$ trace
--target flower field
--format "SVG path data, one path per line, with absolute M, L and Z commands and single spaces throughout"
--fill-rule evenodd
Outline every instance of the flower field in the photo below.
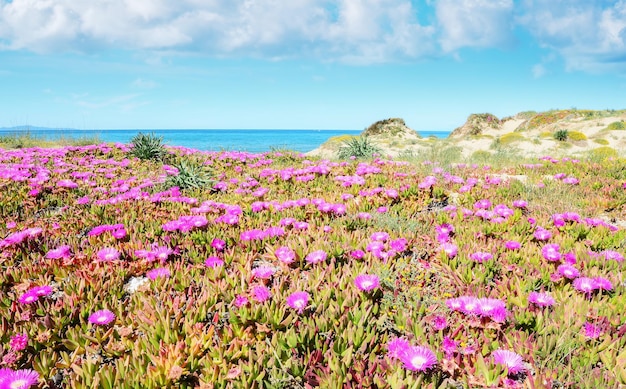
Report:
M 615 388 L 626 387 L 626 286 L 624 276 L 626 169 L 622 160 L 598 162 L 545 158 L 504 168 L 468 164 L 440 165 L 436 161 L 416 162 L 386 159 L 334 161 L 311 159 L 288 152 L 253 154 L 237 152 L 201 152 L 172 146 L 153 159 L 138 159 L 128 144 L 0 150 L 0 388 L 321 388 Z

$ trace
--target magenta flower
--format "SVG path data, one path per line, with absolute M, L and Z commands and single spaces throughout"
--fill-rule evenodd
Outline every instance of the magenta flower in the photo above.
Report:
M 487 199 L 483 199 L 478 201 L 474 204 L 474 208 L 479 209 L 487 209 L 491 208 L 492 204 L 490 200 Z
M 20 370 L 14 371 L 8 368 L 0 369 L 0 388 L 5 389 L 27 389 L 34 385 L 37 385 L 39 381 L 39 373 L 33 370 L 29 369 Z
M 390 358 L 395 359 L 399 359 L 406 349 L 407 349 L 411 346 L 408 341 L 402 338 L 396 338 L 389 341 L 387 345 L 387 351 L 388 349 L 387 356 Z
M 299 292 L 295 292 L 290 295 L 287 299 L 287 305 L 292 308 L 297 310 L 301 315 L 308 304 L 309 296 L 308 292 L 300 291 Z
M 435 330 L 440 331 L 444 330 L 448 325 L 447 321 L 445 317 L 441 315 L 436 315 L 432 320 L 432 325 Z
M 505 243 L 505 248 L 509 250 L 517 250 L 521 248 L 521 244 L 519 242 L 515 241 L 508 241 L 506 242 Z
M 10 348 L 14 351 L 19 351 L 23 350 L 27 347 L 28 341 L 28 336 L 27 332 L 22 334 L 17 334 L 11 337 L 9 343 Z
M 470 259 L 474 260 L 475 262 L 482 263 L 492 259 L 493 255 L 489 253 L 485 252 L 475 252 L 470 255 Z
M 269 266 L 260 266 L 253 269 L 252 270 L 252 276 L 256 278 L 264 279 L 268 279 L 272 277 L 276 270 L 276 268 Z
M 573 281 L 573 285 L 575 289 L 581 292 L 587 293 L 588 294 L 592 292 L 596 287 L 594 280 L 590 278 L 584 277 L 578 277 Z
M 261 303 L 271 298 L 271 294 L 269 289 L 265 286 L 261 285 L 259 286 L 255 286 L 252 291 L 253 296 L 254 300 Z
M 522 357 L 518 354 L 512 351 L 499 349 L 492 352 L 493 361 L 497 364 L 504 365 L 507 369 L 509 374 L 514 374 L 525 371 L 524 363 Z
M 600 337 L 602 335 L 603 331 L 601 327 L 588 322 L 586 322 L 583 327 L 585 336 L 589 339 L 596 339 Z
M 404 349 L 400 356 L 400 360 L 402 361 L 405 368 L 412 371 L 418 371 L 422 372 L 432 368 L 437 364 L 437 359 L 435 353 L 427 347 L 421 346 L 412 346 Z
M 350 252 L 350 256 L 354 259 L 360 259 L 364 258 L 365 254 L 365 252 L 361 250 L 353 250 L 351 251 Z
M 166 278 L 170 277 L 171 273 L 169 269 L 167 268 L 162 267 L 160 268 L 156 268 L 151 270 L 146 273 L 146 276 L 151 280 L 155 280 L 158 278 Z
M 278 260 L 286 264 L 289 264 L 294 262 L 296 256 L 294 251 L 290 248 L 286 246 L 282 246 L 275 250 L 275 255 Z
M 458 347 L 458 343 L 448 336 L 445 336 L 442 342 L 442 348 L 447 358 L 451 358 L 454 353 L 457 352 Z
M 70 251 L 71 249 L 69 245 L 63 245 L 51 250 L 46 253 L 46 258 L 51 259 L 65 259 L 69 258 L 71 254 Z
M 218 251 L 222 251 L 224 250 L 226 246 L 226 242 L 223 240 L 216 238 L 214 238 L 211 243 L 211 246 Z
M 568 263 L 564 263 L 566 264 L 562 264 L 557 267 L 557 273 L 560 275 L 569 279 L 573 279 L 578 278 L 580 274 L 579 270 L 575 268 L 575 267 Z
M 321 250 L 317 250 L 308 254 L 305 258 L 305 259 L 308 263 L 315 264 L 325 261 L 327 258 L 327 254 L 325 251 Z
M 373 241 L 386 242 L 390 237 L 388 233 L 384 232 L 374 232 L 370 237 L 371 240 Z
M 210 256 L 205 260 L 205 264 L 207 267 L 214 268 L 220 267 L 224 265 L 224 261 L 218 257 L 214 256 Z
M 173 254 L 173 250 L 166 246 L 159 246 L 157 247 L 151 251 L 152 255 L 152 260 L 159 260 L 160 263 L 163 264 L 165 263 L 171 254 Z
M 94 312 L 90 315 L 88 319 L 89 322 L 95 325 L 106 325 L 114 321 L 116 317 L 114 313 L 106 309 L 105 309 Z
M 248 299 L 246 296 L 242 295 L 237 295 L 233 302 L 235 306 L 239 308 L 247 304 L 248 303 Z
M 112 232 L 113 237 L 114 237 L 117 239 L 122 239 L 126 237 L 127 235 L 126 229 L 122 228 L 121 229 L 117 229 Z
M 453 258 L 457 256 L 458 252 L 458 248 L 455 244 L 451 243 L 444 243 L 440 246 L 440 250 L 446 253 L 446 254 L 449 258 Z
M 549 240 L 552 236 L 551 232 L 540 227 L 538 227 L 533 234 L 535 239 L 539 241 L 545 241 Z
M 595 289 L 609 291 L 613 289 L 613 285 L 612 285 L 611 281 L 603 277 L 596 277 L 592 279 L 595 287 Z
M 542 249 L 542 254 L 543 256 L 546 260 L 554 262 L 559 261 L 563 258 L 560 252 L 560 246 L 557 244 L 546 244 Z
M 29 290 L 20 296 L 18 300 L 21 304 L 30 304 L 36 302 L 39 298 L 39 296 L 31 290 Z
M 618 262 L 622 262 L 625 260 L 624 259 L 623 255 L 616 251 L 610 250 L 606 250 L 600 253 L 604 256 L 606 260 L 614 260 Z
M 406 250 L 407 246 L 407 240 L 404 238 L 399 238 L 389 242 L 389 245 L 391 249 L 397 252 L 402 252 Z
M 106 262 L 118 260 L 120 258 L 120 254 L 116 249 L 112 248 L 108 247 L 110 248 L 104 248 L 98 251 L 97 256 L 99 261 Z
M 364 291 L 370 291 L 379 288 L 380 284 L 379 277 L 375 275 L 361 274 L 355 278 L 354 283 L 359 290 Z
M 528 298 L 528 302 L 540 307 L 549 307 L 555 304 L 555 301 L 550 294 L 547 293 L 531 292 Z

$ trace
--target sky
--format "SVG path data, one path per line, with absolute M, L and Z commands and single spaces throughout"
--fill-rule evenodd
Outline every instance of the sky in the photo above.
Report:
M 227 129 L 363 129 L 378 120 L 400 116 L 412 129 L 449 131 L 463 124 L 469 114 L 488 112 L 503 117 L 530 110 L 569 109 L 626 109 L 626 0 L 141 0 L 0 0 L 0 128 L 24 125 L 85 129 L 163 129 L 186 128 Z

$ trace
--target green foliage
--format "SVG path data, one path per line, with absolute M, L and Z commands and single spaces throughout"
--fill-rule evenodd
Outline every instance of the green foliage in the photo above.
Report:
M 83 136 L 76 138 L 63 136 L 53 139 L 49 139 L 43 136 L 37 136 L 28 131 L 16 132 L 3 135 L 0 135 L 0 147 L 8 149 L 16 149 L 38 147 L 42 147 L 47 148 L 65 146 L 82 146 L 102 143 L 97 135 L 89 136 Z
M 593 141 L 598 144 L 603 145 L 609 145 L 609 141 L 605 139 L 594 139 Z
M 148 160 L 161 161 L 166 157 L 168 153 L 164 146 L 162 137 L 158 137 L 154 134 L 144 134 L 140 132 L 136 136 L 131 139 L 132 148 L 130 152 L 130 155 L 143 160 Z
M 602 146 L 591 150 L 588 154 L 591 160 L 598 161 L 602 161 L 610 158 L 614 158 L 618 156 L 618 152 L 614 149 L 608 146 Z
M 607 128 L 609 130 L 626 130 L 626 123 L 623 122 L 625 121 L 616 121 L 618 122 L 613 122 L 608 125 Z
M 518 133 L 512 132 L 503 135 L 499 137 L 500 145 L 505 146 L 507 146 L 513 143 L 526 140 L 526 138 L 522 135 Z
M 170 188 L 176 186 L 182 190 L 189 189 L 198 189 L 207 187 L 214 182 L 211 172 L 201 163 L 191 160 L 182 159 L 173 165 L 178 171 L 177 175 L 168 176 L 165 182 L 165 187 Z
M 567 133 L 569 139 L 573 141 L 580 141 L 587 140 L 587 136 L 584 133 L 576 131 L 569 131 L 568 134 Z
M 374 154 L 381 154 L 381 149 L 376 146 L 371 142 L 367 136 L 362 136 L 353 138 L 345 142 L 343 146 L 339 150 L 337 155 L 339 159 L 347 159 L 351 157 L 355 157 L 359 159 L 372 158 Z
M 559 141 L 563 142 L 567 140 L 569 136 L 569 134 L 568 130 L 562 129 L 560 129 L 555 132 L 553 136 L 557 141 Z

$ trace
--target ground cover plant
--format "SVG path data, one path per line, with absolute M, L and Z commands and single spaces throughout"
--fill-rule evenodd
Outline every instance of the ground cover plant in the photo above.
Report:
M 626 329 L 624 268 L 626 176 L 623 160 L 607 158 L 586 161 L 547 158 L 495 168 L 482 164 L 438 164 L 436 160 L 414 163 L 384 159 L 327 161 L 282 151 L 257 154 L 234 152 L 202 152 L 169 146 L 155 158 L 139 159 L 131 146 L 102 144 L 79 147 L 0 150 L 0 388 L 166 388 L 297 388 L 318 387 L 421 388 L 498 387 L 521 388 L 616 388 L 626 385 Z M 184 167 L 194 166 L 182 180 L 173 180 Z M 171 183 L 192 182 L 184 190 Z

